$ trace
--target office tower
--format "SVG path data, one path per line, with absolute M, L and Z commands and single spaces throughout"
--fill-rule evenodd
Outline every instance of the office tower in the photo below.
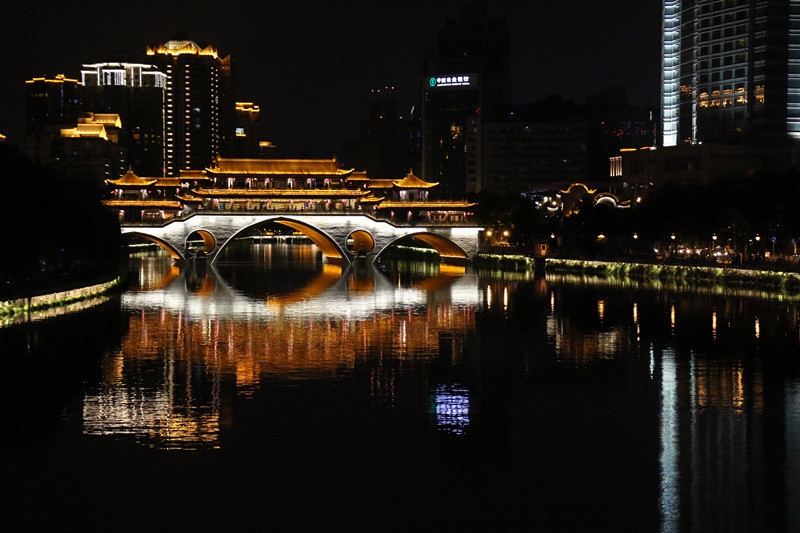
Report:
M 126 137 L 128 161 L 135 173 L 151 176 L 160 176 L 164 174 L 164 133 L 165 121 L 164 112 L 166 76 L 152 65 L 135 63 L 105 62 L 107 63 L 84 64 L 81 72 L 83 109 L 95 113 L 114 113 L 119 114 Z
M 52 141 L 53 156 L 51 159 L 54 165 L 69 181 L 86 181 L 98 186 L 102 185 L 106 179 L 115 179 L 124 175 L 128 167 L 126 134 L 120 116 L 116 114 L 84 113 L 73 127 L 61 129 L 60 135 Z
M 158 68 L 166 74 L 165 109 L 165 175 L 176 176 L 180 170 L 198 170 L 208 168 L 214 159 L 227 149 L 232 137 L 233 121 L 234 103 L 231 96 L 231 57 L 220 58 L 217 51 L 210 46 L 203 48 L 182 33 L 172 40 L 152 48 L 148 47 L 147 53 Z
M 662 144 L 667 147 L 686 142 L 785 145 L 792 139 L 800 138 L 800 2 L 787 0 L 663 0 L 662 80 Z
M 461 18 L 448 20 L 440 32 L 438 50 L 434 57 L 430 52 L 424 60 L 424 74 L 422 84 L 422 163 L 423 177 L 426 181 L 441 183 L 438 192 L 441 196 L 462 197 L 468 192 L 481 191 L 480 169 L 483 122 L 499 116 L 510 107 L 509 41 L 505 19 L 487 17 L 485 2 L 476 0 L 466 0 L 461 3 Z
M 233 153 L 236 158 L 258 158 L 260 155 L 259 147 L 260 141 L 260 107 L 251 102 L 235 102 L 235 127 L 233 143 Z
M 81 111 L 80 92 L 79 94 L 80 82 L 76 79 L 67 78 L 62 73 L 52 78 L 44 77 L 26 80 L 27 116 L 28 135 L 51 133 L 57 134 L 59 129 L 74 126 Z
M 625 87 L 615 86 L 589 95 L 587 99 L 586 113 L 588 121 L 588 131 L 587 154 L 588 158 L 587 177 L 594 181 L 608 180 L 609 176 L 609 158 L 618 156 L 621 150 L 629 150 L 655 146 L 659 143 L 656 138 L 657 115 L 652 108 L 629 106 Z
M 587 173 L 587 144 L 588 132 L 585 106 L 575 104 L 552 95 L 546 99 L 526 105 L 504 118 L 484 122 L 480 173 L 481 179 L 481 190 L 498 195 L 518 195 L 544 183 L 567 183 L 584 180 Z
M 410 110 L 409 116 L 400 116 L 396 91 L 394 86 L 371 90 L 367 111 L 361 118 L 360 138 L 357 143 L 357 151 L 353 160 L 355 166 L 360 169 L 365 169 L 370 178 L 379 179 L 399 179 L 407 174 L 412 167 L 419 169 L 418 128 L 413 118 L 414 109 Z
M 70 181 L 83 181 L 100 187 L 106 179 L 114 179 L 122 175 L 128 167 L 125 136 L 119 114 L 104 114 L 84 113 L 70 125 L 57 128 L 50 126 L 46 131 L 30 134 L 26 137 L 25 154 L 35 164 L 53 169 L 59 172 Z

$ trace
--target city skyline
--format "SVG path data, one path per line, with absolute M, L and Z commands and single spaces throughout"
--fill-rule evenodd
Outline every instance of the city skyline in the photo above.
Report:
M 24 80 L 35 76 L 60 74 L 78 76 L 82 64 L 104 61 L 145 59 L 145 48 L 167 40 L 182 30 L 199 43 L 210 44 L 235 60 L 236 99 L 254 102 L 262 108 L 262 134 L 289 155 L 336 155 L 345 140 L 357 136 L 359 120 L 366 111 L 370 90 L 389 85 L 396 85 L 401 114 L 406 115 L 418 101 L 423 49 L 433 49 L 445 19 L 459 16 L 459 2 L 454 0 L 432 4 L 421 3 L 320 6 L 301 2 L 244 8 L 235 3 L 222 13 L 215 4 L 201 2 L 192 5 L 192 21 L 179 7 L 145 2 L 132 9 L 112 3 L 80 9 L 80 22 L 74 20 L 74 11 L 51 2 L 40 2 L 40 11 L 49 15 L 32 20 L 10 10 L 6 13 L 19 22 L 17 36 L 2 54 L 7 71 L 0 84 L 7 97 L 0 111 L 0 130 L 12 143 L 21 144 L 24 134 Z M 588 95 L 616 84 L 626 88 L 632 104 L 657 106 L 659 90 L 660 8 L 627 1 L 599 7 L 588 1 L 564 7 L 533 3 L 520 6 L 506 0 L 487 2 L 489 16 L 506 17 L 509 24 L 513 94 L 516 103 L 528 102 L 556 93 L 581 104 Z

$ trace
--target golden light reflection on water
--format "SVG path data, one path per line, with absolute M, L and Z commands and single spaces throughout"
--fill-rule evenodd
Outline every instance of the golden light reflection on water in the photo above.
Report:
M 102 386 L 84 396 L 84 432 L 88 435 L 129 435 L 146 441 L 149 445 L 166 448 L 218 447 L 221 433 L 231 425 L 231 415 L 223 406 L 231 404 L 232 396 L 250 397 L 262 387 L 265 380 L 334 380 L 360 363 L 369 368 L 371 401 L 377 405 L 393 407 L 396 381 L 402 376 L 404 366 L 387 362 L 436 358 L 443 342 L 451 344 L 453 357 L 457 359 L 464 345 L 458 340 L 475 329 L 475 309 L 444 301 L 423 306 L 405 306 L 374 310 L 370 316 L 355 318 L 335 312 L 328 315 L 286 316 L 282 313 L 240 316 L 236 314 L 200 315 L 186 311 L 161 308 L 133 309 L 127 316 L 127 333 L 119 350 L 104 359 Z M 342 268 L 327 264 L 305 286 L 285 294 L 267 296 L 265 309 L 280 308 L 318 297 L 341 279 Z M 465 273 L 447 269 L 407 290 L 432 292 L 446 288 Z M 146 267 L 139 286 L 162 292 L 164 277 L 172 277 L 172 270 Z M 345 295 L 368 295 L 376 290 L 374 278 L 355 275 L 347 279 Z
M 734 414 L 739 415 L 744 413 L 746 400 L 749 404 L 749 413 L 760 414 L 763 408 L 763 383 L 760 368 L 746 369 L 740 364 L 733 363 L 728 365 L 722 365 L 718 363 L 711 364 L 705 361 L 700 361 L 695 364 L 693 390 L 694 402 L 700 413 L 712 408 L 714 413 L 721 414 Z
M 133 434 L 156 446 L 173 447 L 217 446 L 222 432 L 233 423 L 225 407 L 233 396 L 247 398 L 257 394 L 267 380 L 298 382 L 310 380 L 334 381 L 359 366 L 366 369 L 371 404 L 393 408 L 398 384 L 406 367 L 397 363 L 437 359 L 444 345 L 454 363 L 463 359 L 464 338 L 476 328 L 476 308 L 509 317 L 517 296 L 518 281 L 491 279 L 461 286 L 464 268 L 432 269 L 427 277 L 405 273 L 390 279 L 350 272 L 345 277 L 341 267 L 325 263 L 296 290 L 262 297 L 248 296 L 247 313 L 220 311 L 226 282 L 210 273 L 197 279 L 199 286 L 213 286 L 206 299 L 182 282 L 187 272 L 175 277 L 174 269 L 144 262 L 140 285 L 158 294 L 186 286 L 178 301 L 190 292 L 201 301 L 215 300 L 217 307 L 194 308 L 190 305 L 132 307 L 127 320 L 128 332 L 119 351 L 106 357 L 102 388 L 87 395 L 84 417 L 87 434 Z M 531 282 L 543 313 L 537 318 L 551 345 L 555 362 L 568 367 L 589 368 L 605 361 L 636 361 L 641 349 L 651 353 L 649 375 L 653 376 L 660 364 L 648 345 L 655 331 L 665 328 L 671 340 L 690 333 L 695 324 L 704 323 L 716 342 L 736 331 L 741 304 L 728 301 L 718 317 L 718 306 L 710 307 L 700 322 L 691 301 L 659 296 L 656 308 L 637 298 L 620 307 L 611 295 L 584 301 L 569 296 L 559 285 L 541 279 Z M 760 413 L 762 402 L 760 370 L 700 358 L 691 363 L 690 378 L 682 381 L 675 393 L 680 405 L 698 411 L 733 415 Z M 449 404 L 457 405 L 459 414 L 469 402 L 469 394 L 441 389 L 436 395 L 441 399 L 431 411 L 439 421 Z M 431 297 L 438 293 L 471 295 L 468 305 Z M 365 300 L 380 303 L 355 314 L 352 302 Z M 758 339 L 764 326 L 758 320 L 750 335 Z M 677 358 L 676 373 L 684 372 L 688 361 Z M 686 325 L 676 330 L 678 310 Z

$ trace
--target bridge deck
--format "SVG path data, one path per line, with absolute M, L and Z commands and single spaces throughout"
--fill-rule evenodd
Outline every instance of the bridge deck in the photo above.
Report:
M 253 227 L 272 221 L 302 232 L 314 241 L 327 257 L 353 261 L 355 250 L 348 250 L 348 239 L 356 232 L 369 234 L 374 243 L 374 248 L 366 251 L 369 260 L 373 261 L 391 244 L 404 237 L 414 237 L 435 248 L 443 258 L 454 260 L 471 258 L 477 251 L 480 228 L 472 223 L 459 221 L 427 221 L 412 223 L 377 218 L 373 215 L 357 211 L 322 212 L 311 210 L 245 210 L 232 212 L 216 211 L 199 211 L 184 217 L 171 219 L 156 223 L 126 223 L 121 226 L 122 232 L 140 235 L 159 243 L 177 259 L 184 259 L 190 256 L 188 240 L 191 234 L 199 235 L 204 241 L 205 252 L 213 263 L 221 250 L 234 239 Z

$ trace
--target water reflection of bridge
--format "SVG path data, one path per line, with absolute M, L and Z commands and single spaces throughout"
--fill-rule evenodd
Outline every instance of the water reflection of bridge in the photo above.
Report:
M 262 298 L 256 298 L 234 288 L 211 266 L 199 275 L 190 268 L 179 269 L 176 265 L 164 272 L 160 279 L 151 281 L 152 290 L 126 293 L 122 296 L 123 309 L 162 309 L 167 311 L 184 313 L 191 317 L 207 317 L 226 316 L 266 318 L 272 316 L 315 316 L 358 319 L 371 316 L 378 312 L 404 307 L 427 305 L 429 292 L 437 292 L 453 305 L 467 307 L 477 306 L 483 297 L 478 288 L 474 274 L 466 274 L 463 268 L 442 266 L 438 274 L 408 287 L 397 287 L 374 267 L 369 265 L 362 268 L 351 266 L 344 268 L 326 263 L 315 278 L 303 288 L 281 295 L 266 295 Z
M 235 289 L 211 266 L 205 273 L 153 262 L 148 274 L 141 277 L 142 290 L 122 295 L 122 308 L 129 311 L 128 332 L 118 353 L 104 365 L 104 388 L 84 396 L 84 433 L 94 435 L 128 435 L 162 448 L 217 447 L 221 432 L 232 424 L 230 408 L 231 381 L 238 396 L 250 396 L 266 377 L 295 380 L 328 380 L 359 365 L 369 372 L 369 396 L 374 405 L 394 406 L 397 383 L 403 379 L 403 361 L 435 360 L 444 345 L 455 360 L 460 359 L 464 336 L 475 329 L 475 306 L 481 298 L 475 278 L 460 268 L 442 267 L 436 275 L 400 288 L 373 267 L 344 269 L 328 264 L 300 290 L 260 298 Z M 468 396 L 465 387 L 438 387 L 433 393 L 437 425 L 459 433 L 468 422 Z M 134 367 L 136 376 L 133 382 L 130 375 Z

